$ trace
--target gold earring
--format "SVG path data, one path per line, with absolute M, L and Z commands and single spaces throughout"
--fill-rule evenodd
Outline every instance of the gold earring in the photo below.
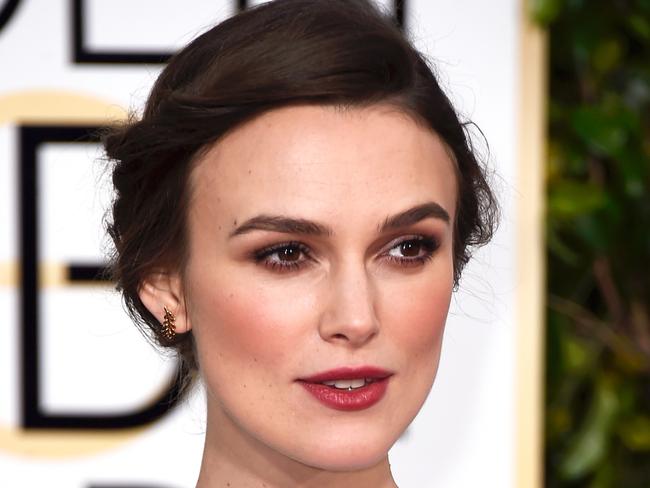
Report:
M 169 309 L 165 306 L 163 306 L 164 310 L 164 316 L 162 324 L 162 334 L 165 339 L 169 341 L 173 340 L 176 336 L 175 327 L 175 317 Z

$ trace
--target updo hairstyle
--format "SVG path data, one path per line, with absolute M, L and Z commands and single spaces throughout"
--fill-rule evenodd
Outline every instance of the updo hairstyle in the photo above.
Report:
M 257 116 L 276 108 L 306 104 L 365 107 L 380 103 L 394 106 L 439 135 L 449 150 L 456 167 L 458 194 L 453 244 L 454 280 L 456 287 L 472 248 L 487 243 L 494 232 L 497 214 L 496 200 L 486 180 L 485 170 L 474 153 L 467 130 L 468 122 L 462 123 L 423 56 L 410 43 L 392 19 L 366 0 L 276 0 L 244 11 L 208 30 L 172 57 L 152 88 L 142 116 L 109 131 L 104 139 L 105 151 L 111 162 L 115 196 L 107 228 L 115 246 L 111 270 L 131 317 L 157 344 L 177 350 L 185 377 L 195 377 L 198 369 L 192 333 L 178 334 L 171 342 L 164 339 L 159 322 L 142 303 L 137 292 L 147 277 L 160 270 L 182 271 L 187 258 L 187 222 L 190 172 L 201 155 L 225 134 Z

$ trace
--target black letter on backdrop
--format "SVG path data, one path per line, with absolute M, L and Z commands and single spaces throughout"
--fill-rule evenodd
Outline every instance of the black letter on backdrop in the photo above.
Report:
M 166 62 L 173 53 L 169 52 L 158 52 L 146 51 L 138 52 L 129 50 L 128 52 L 120 51 L 89 51 L 86 46 L 85 41 L 86 27 L 83 22 L 86 16 L 84 0 L 72 0 L 71 8 L 72 20 L 70 24 L 72 28 L 72 42 L 73 54 L 72 59 L 74 63 L 83 64 L 87 63 L 106 64 L 157 64 Z
M 407 0 L 393 0 L 393 10 L 395 18 L 399 27 L 403 29 L 405 25 L 406 13 L 406 6 Z
M 19 220 L 20 224 L 21 280 L 20 308 L 22 325 L 21 332 L 22 360 L 22 426 L 27 429 L 33 428 L 64 429 L 109 429 L 133 427 L 149 423 L 159 418 L 173 407 L 180 384 L 177 379 L 171 382 L 163 394 L 150 405 L 126 414 L 86 415 L 76 412 L 72 414 L 48 414 L 42 411 L 40 402 L 39 349 L 39 272 L 38 241 L 39 219 L 38 211 L 39 185 L 37 150 L 40 144 L 51 142 L 98 142 L 98 127 L 80 126 L 23 126 L 19 128 L 20 142 L 20 211 Z M 103 266 L 83 264 L 67 263 L 68 280 L 72 282 L 104 279 Z
M 73 62 L 79 64 L 93 63 L 98 64 L 156 64 L 165 63 L 173 54 L 172 52 L 154 51 L 143 51 L 129 50 L 128 52 L 111 50 L 91 51 L 87 48 L 85 40 L 86 36 L 86 28 L 84 21 L 86 13 L 84 0 L 72 0 L 71 7 L 72 18 L 70 24 L 72 28 L 71 38 L 73 51 L 72 58 Z M 398 25 L 403 29 L 405 18 L 407 0 L 393 0 L 393 14 Z M 234 4 L 233 11 L 240 12 L 248 8 L 249 0 L 232 0 Z
M 0 11 L 0 32 L 2 31 L 14 14 L 21 0 L 8 0 Z

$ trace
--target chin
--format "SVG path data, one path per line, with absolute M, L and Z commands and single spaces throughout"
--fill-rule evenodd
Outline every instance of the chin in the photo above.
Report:
M 383 451 L 380 456 L 370 457 L 366 455 L 352 456 L 343 456 L 339 453 L 330 457 L 320 455 L 315 459 L 304 461 L 302 463 L 314 468 L 330 472 L 354 472 L 368 469 L 384 461 L 389 451 Z
M 299 460 L 301 463 L 315 468 L 333 472 L 349 472 L 363 470 L 375 466 L 385 460 L 391 447 L 394 442 L 388 442 L 384 439 L 374 442 L 369 441 L 365 442 L 350 443 L 348 438 L 348 442 L 328 442 L 318 446 L 314 446 L 314 449 L 307 453 L 303 452 Z

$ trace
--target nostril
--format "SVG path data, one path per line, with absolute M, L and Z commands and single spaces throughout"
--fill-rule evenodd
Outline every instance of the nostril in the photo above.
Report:
M 347 338 L 344 334 L 338 333 L 333 336 L 335 338 L 343 339 L 347 339 Z

